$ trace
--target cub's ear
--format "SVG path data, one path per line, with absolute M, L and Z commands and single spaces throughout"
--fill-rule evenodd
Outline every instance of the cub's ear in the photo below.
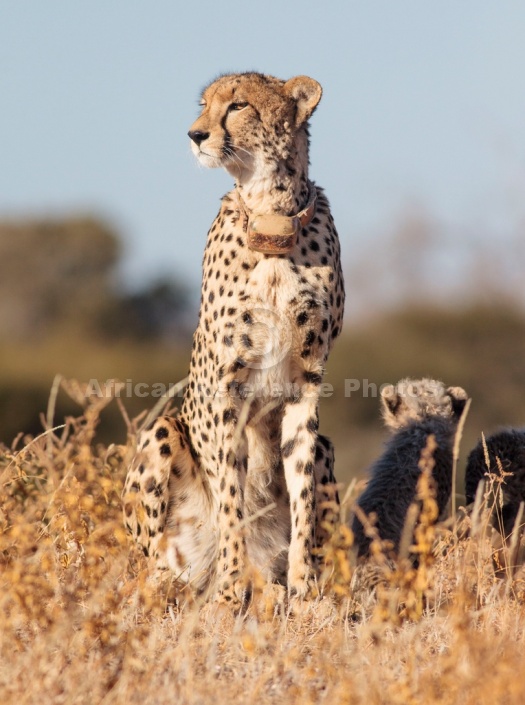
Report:
M 381 389 L 381 409 L 384 420 L 388 424 L 394 421 L 401 401 L 401 398 L 394 385 L 388 384 Z
M 447 394 L 450 396 L 452 404 L 452 410 L 455 417 L 459 418 L 463 412 L 463 411 L 468 400 L 468 396 L 465 390 L 460 387 L 447 387 Z
M 283 86 L 284 92 L 295 100 L 297 105 L 296 122 L 296 127 L 300 127 L 303 123 L 309 119 L 320 101 L 322 94 L 322 88 L 320 84 L 313 79 L 306 76 L 297 76 L 288 80 Z

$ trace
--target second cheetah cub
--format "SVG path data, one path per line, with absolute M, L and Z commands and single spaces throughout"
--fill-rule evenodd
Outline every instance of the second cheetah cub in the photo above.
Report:
M 501 478 L 502 502 L 500 510 L 501 515 L 494 519 L 494 527 L 507 538 L 511 535 L 518 515 L 520 503 L 525 502 L 525 429 L 503 429 L 486 438 L 485 443 L 479 441 L 477 445 L 470 453 L 468 457 L 465 474 L 465 492 L 467 505 L 474 502 L 479 482 L 486 479 L 489 473 Z
M 397 553 L 408 510 L 416 495 L 417 484 L 420 473 L 419 462 L 430 435 L 434 435 L 437 446 L 434 455 L 433 477 L 436 484 L 436 499 L 440 515 L 444 511 L 450 496 L 452 482 L 453 444 L 458 423 L 468 398 L 466 392 L 460 387 L 445 387 L 442 382 L 427 378 L 418 380 L 404 379 L 397 384 L 384 387 L 381 392 L 381 410 L 386 426 L 395 433 L 387 443 L 383 455 L 371 466 L 368 485 L 356 503 L 364 514 L 375 516 L 375 526 L 381 539 L 392 543 L 393 549 Z M 352 526 L 359 557 L 369 554 L 370 540 L 366 535 L 361 521 L 355 515 Z

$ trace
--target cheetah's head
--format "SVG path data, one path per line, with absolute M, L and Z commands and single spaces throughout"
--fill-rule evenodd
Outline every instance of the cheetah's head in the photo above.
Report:
M 396 385 L 387 385 L 381 389 L 381 404 L 383 418 L 387 427 L 395 431 L 405 426 L 412 421 L 420 421 L 430 416 L 439 416 L 457 422 L 461 416 L 468 398 L 467 393 L 460 387 L 450 387 L 446 388 L 442 382 L 428 378 L 424 378 L 419 380 L 403 379 Z
M 306 76 L 298 76 L 287 81 L 257 73 L 243 73 L 222 76 L 205 88 L 201 97 L 202 112 L 190 129 L 191 149 L 201 164 L 208 167 L 224 167 L 236 178 L 248 178 L 266 165 L 287 160 L 297 150 L 303 148 L 307 154 L 308 142 L 307 122 L 320 100 L 323 90 L 318 82 Z

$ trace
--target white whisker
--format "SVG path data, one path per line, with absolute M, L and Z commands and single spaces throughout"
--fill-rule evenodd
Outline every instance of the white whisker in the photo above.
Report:
M 249 150 L 248 150 L 244 148 L 237 146 L 236 148 L 235 146 L 235 151 L 241 150 L 242 151 L 249 155 L 251 158 L 252 154 Z
M 235 161 L 241 166 L 247 169 L 249 165 L 229 146 L 224 149 L 224 154 L 226 157 Z

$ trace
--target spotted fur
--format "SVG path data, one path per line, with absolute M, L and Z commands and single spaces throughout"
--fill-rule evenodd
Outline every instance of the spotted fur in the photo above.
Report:
M 141 438 L 126 483 L 126 523 L 135 538 L 154 559 L 200 589 L 212 587 L 225 602 L 242 600 L 245 587 L 242 576 L 251 564 L 269 580 L 287 583 L 290 595 L 307 596 L 314 576 L 312 549 L 323 533 L 319 526 L 325 500 L 334 498 L 333 449 L 329 440 L 318 434 L 318 408 L 320 388 L 328 355 L 342 324 L 344 293 L 338 238 L 325 194 L 308 181 L 308 119 L 321 98 L 321 85 L 306 76 L 285 81 L 256 73 L 223 76 L 208 86 L 202 94 L 202 111 L 189 133 L 195 155 L 204 166 L 225 167 L 235 178 L 235 187 L 225 198 L 209 232 L 204 254 L 201 305 L 198 326 L 194 336 L 188 385 L 179 419 L 160 418 Z M 297 244 L 289 255 L 269 256 L 248 248 L 243 211 L 238 198 L 254 213 L 293 215 L 304 209 L 314 189 L 317 196 L 316 212 L 309 225 L 300 230 Z

